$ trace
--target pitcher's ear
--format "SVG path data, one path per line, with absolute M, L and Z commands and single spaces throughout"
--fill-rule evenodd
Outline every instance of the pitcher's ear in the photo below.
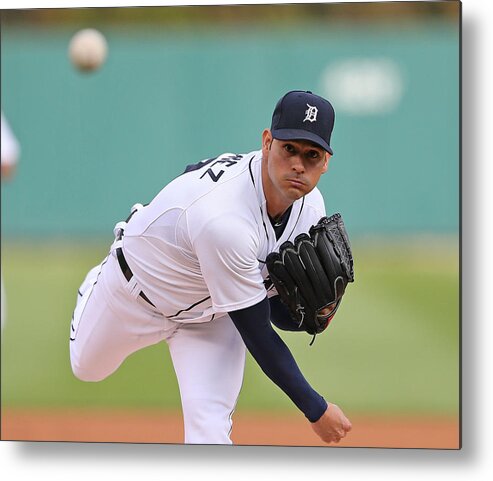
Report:
M 272 136 L 271 131 L 268 129 L 264 129 L 263 133 L 262 134 L 262 149 L 269 150 L 273 139 Z

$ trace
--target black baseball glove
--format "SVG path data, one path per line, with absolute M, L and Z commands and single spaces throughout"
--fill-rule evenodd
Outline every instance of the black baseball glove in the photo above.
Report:
M 348 283 L 354 281 L 353 260 L 348 236 L 341 215 L 337 213 L 329 217 L 324 217 L 315 225 L 311 227 L 308 234 L 304 233 L 297 236 L 293 243 L 289 241 L 283 243 L 280 247 L 279 252 L 272 252 L 267 256 L 266 263 L 270 277 L 281 299 L 288 307 L 294 320 L 310 334 L 315 335 L 325 330 L 334 316 L 339 306 Z

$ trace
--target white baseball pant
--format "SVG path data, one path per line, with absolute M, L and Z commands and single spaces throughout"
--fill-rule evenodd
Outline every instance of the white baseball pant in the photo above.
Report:
M 113 247 L 111 253 L 101 264 L 90 271 L 79 290 L 77 303 L 71 325 L 70 353 L 72 369 L 75 376 L 84 381 L 99 381 L 111 375 L 131 353 L 162 341 L 167 342 L 179 385 L 184 419 L 185 444 L 231 444 L 232 415 L 242 384 L 245 359 L 245 345 L 228 315 L 203 323 L 177 323 L 167 319 L 139 296 L 140 289 L 133 277 L 128 283 L 121 270 Z

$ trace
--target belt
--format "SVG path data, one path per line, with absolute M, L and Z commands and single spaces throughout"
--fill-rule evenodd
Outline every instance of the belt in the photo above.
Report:
M 133 276 L 133 274 L 125 259 L 123 252 L 121 248 L 117 248 L 116 250 L 117 258 L 123 274 L 127 281 L 130 281 Z M 142 291 L 140 291 L 139 296 L 143 298 L 146 302 L 155 307 L 155 306 Z

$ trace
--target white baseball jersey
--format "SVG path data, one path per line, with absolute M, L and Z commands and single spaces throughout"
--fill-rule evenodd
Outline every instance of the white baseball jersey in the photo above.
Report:
M 4 165 L 12 165 L 16 163 L 18 159 L 20 150 L 19 144 L 10 127 L 2 111 L 0 121 L 1 133 L 1 163 Z
M 170 320 L 188 323 L 206 322 L 232 311 L 249 307 L 261 301 L 267 294 L 264 281 L 268 274 L 265 265 L 266 256 L 288 240 L 292 241 L 300 232 L 305 232 L 326 213 L 322 196 L 317 188 L 293 204 L 288 222 L 281 237 L 277 240 L 267 212 L 261 177 L 262 151 L 255 151 L 244 155 L 225 154 L 190 167 L 187 172 L 168 184 L 150 203 L 131 218 L 125 230 L 122 244 L 125 258 L 142 290 L 158 309 Z

